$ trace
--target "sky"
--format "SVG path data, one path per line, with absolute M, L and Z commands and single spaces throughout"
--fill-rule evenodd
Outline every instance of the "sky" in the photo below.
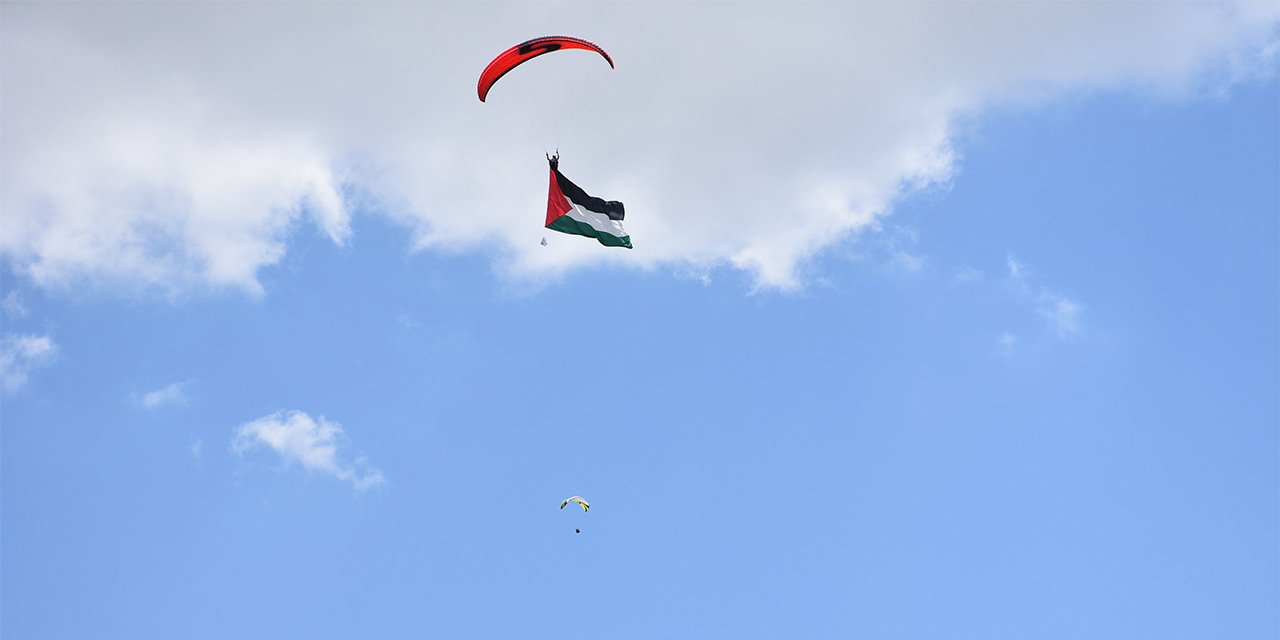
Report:
M 1274 3 L 73 3 L 0 3 L 0 634 L 7 638 L 655 638 L 871 637 L 876 638 L 1277 638 L 1280 626 L 1280 8 Z M 625 202 L 634 251 L 544 230 L 545 153 L 559 149 L 563 172 L 592 194 Z M 579 50 L 544 56 L 502 78 L 484 104 L 474 94 L 477 75 L 494 55 L 529 37 L 560 32 L 600 43 L 617 67 Z M 590 513 L 557 507 L 570 494 L 591 501 Z

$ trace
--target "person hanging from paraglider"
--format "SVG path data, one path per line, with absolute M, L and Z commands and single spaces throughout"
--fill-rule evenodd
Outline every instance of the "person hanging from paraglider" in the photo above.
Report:
M 550 166 L 553 171 L 558 168 L 559 155 L 558 148 L 554 155 L 547 153 L 545 154 Z M 547 239 L 544 235 L 540 242 L 541 246 L 545 247 L 549 244 Z

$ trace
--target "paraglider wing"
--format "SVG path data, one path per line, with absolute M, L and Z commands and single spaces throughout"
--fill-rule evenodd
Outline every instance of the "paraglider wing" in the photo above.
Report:
M 572 496 L 562 501 L 559 509 L 563 509 L 571 502 L 577 503 L 582 509 L 585 512 L 589 511 L 590 507 L 589 503 L 586 500 L 579 496 Z
M 596 52 L 604 58 L 612 68 L 614 64 L 610 56 L 597 45 L 582 39 L 565 36 L 546 36 L 532 39 L 512 47 L 493 59 L 481 74 L 478 84 L 478 94 L 480 101 L 484 102 L 490 89 L 497 80 L 517 66 L 533 58 L 559 50 L 580 49 Z

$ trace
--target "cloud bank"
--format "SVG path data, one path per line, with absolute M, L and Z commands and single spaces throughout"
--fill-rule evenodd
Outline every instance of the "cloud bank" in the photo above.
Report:
M 1219 89 L 1276 68 L 1277 4 L 1131 3 L 567 4 L 291 3 L 6 3 L 0 6 L 0 182 L 0 252 L 15 269 L 41 286 L 57 288 L 83 282 L 172 291 L 228 288 L 261 294 L 260 270 L 280 261 L 299 225 L 311 224 L 336 244 L 348 240 L 354 214 L 383 214 L 403 225 L 421 250 L 486 251 L 510 277 L 543 278 L 591 264 L 742 270 L 761 288 L 802 286 L 809 259 L 862 230 L 874 230 L 896 201 L 920 187 L 947 182 L 957 173 L 956 121 L 998 104 L 1033 104 L 1088 91 L 1135 90 L 1176 95 Z M 541 146 L 510 122 L 523 105 L 480 104 L 473 93 L 476 76 L 495 52 L 542 33 L 570 33 L 602 43 L 619 63 L 615 72 L 571 53 L 558 54 L 565 70 L 581 64 L 594 96 L 559 140 L 566 174 L 598 194 L 626 201 L 635 251 L 604 251 L 589 241 L 567 238 L 539 247 L 545 180 Z
M 338 448 L 344 434 L 339 424 L 327 421 L 323 417 L 316 419 L 301 411 L 275 413 L 241 425 L 235 431 L 231 446 L 232 452 L 239 455 L 260 447 L 271 449 L 288 463 L 296 463 L 309 470 L 324 474 L 352 484 L 356 490 L 363 491 L 383 483 L 385 478 L 379 469 L 369 467 L 358 460 L 354 463 L 345 462 L 338 456 Z

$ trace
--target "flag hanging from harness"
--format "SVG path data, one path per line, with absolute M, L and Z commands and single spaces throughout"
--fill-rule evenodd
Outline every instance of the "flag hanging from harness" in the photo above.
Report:
M 604 246 L 632 248 L 630 237 L 621 224 L 625 214 L 623 202 L 608 201 L 589 195 L 559 172 L 557 158 L 550 158 L 550 176 L 546 228 L 562 232 L 595 238 Z

